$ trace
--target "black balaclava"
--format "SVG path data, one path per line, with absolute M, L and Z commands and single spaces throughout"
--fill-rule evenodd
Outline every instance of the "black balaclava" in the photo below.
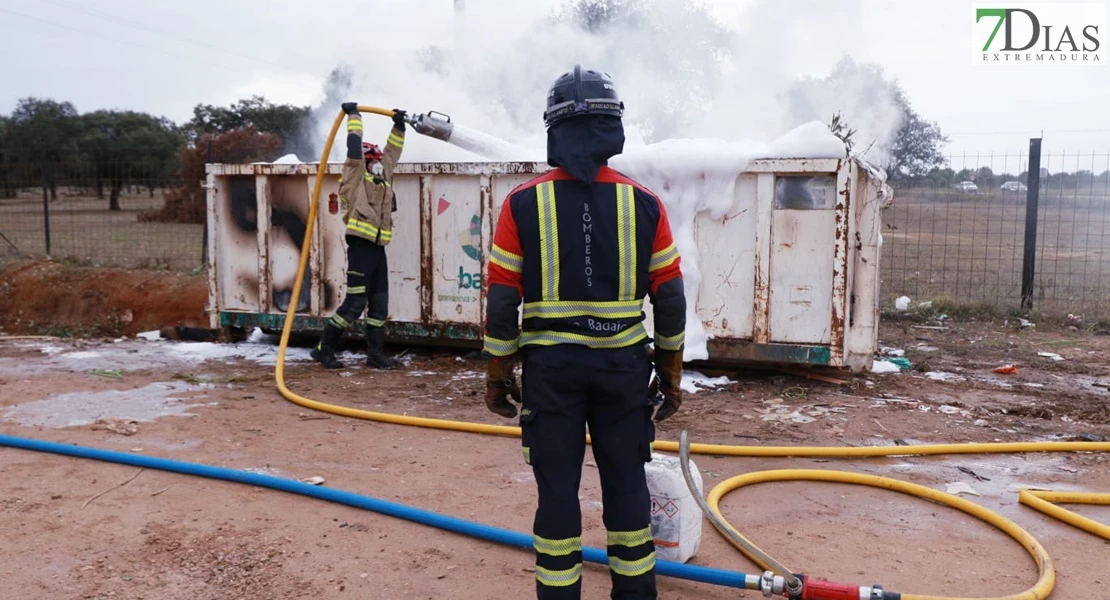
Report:
M 561 167 L 578 180 L 588 183 L 593 182 L 601 166 L 606 165 L 609 158 L 622 153 L 625 137 L 621 118 L 609 115 L 584 115 L 567 119 L 553 125 L 548 131 L 547 156 L 547 163 L 554 167 Z

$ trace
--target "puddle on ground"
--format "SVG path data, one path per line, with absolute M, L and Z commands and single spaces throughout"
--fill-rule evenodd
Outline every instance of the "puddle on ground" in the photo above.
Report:
M 57 343 L 24 342 L 11 345 L 27 352 L 37 352 L 47 357 L 41 361 L 38 357 L 31 361 L 13 357 L 0 357 L 0 376 L 13 377 L 52 372 L 87 372 L 92 370 L 125 371 L 193 368 L 207 361 L 226 361 L 241 360 L 269 366 L 276 365 L 278 345 L 261 342 L 247 342 L 232 344 L 197 342 L 124 340 L 84 346 L 80 349 Z M 287 347 L 284 362 L 290 363 L 311 361 L 310 348 Z M 365 356 L 349 352 L 339 354 L 340 359 L 357 365 L 365 360 Z
M 112 390 L 97 392 L 74 392 L 55 395 L 47 398 L 9 407 L 0 412 L 2 419 L 26 426 L 41 426 L 59 428 L 93 424 L 99 419 L 113 418 L 143 422 L 149 422 L 165 416 L 195 416 L 189 410 L 201 404 L 189 404 L 180 396 L 201 391 L 211 386 L 189 384 L 185 382 L 160 382 L 129 390 Z

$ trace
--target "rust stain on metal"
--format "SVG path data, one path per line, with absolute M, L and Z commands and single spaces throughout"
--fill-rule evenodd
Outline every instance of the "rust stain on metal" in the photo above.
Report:
M 492 244 L 493 234 L 493 228 L 492 224 L 494 212 L 492 208 L 493 199 L 492 178 L 488 176 L 483 176 L 480 181 L 479 223 L 487 229 L 483 232 L 482 241 L 478 246 L 479 256 L 479 263 L 481 282 L 479 286 L 479 323 L 485 324 L 486 294 L 486 287 L 485 283 L 488 279 L 487 249 Z
M 843 169 L 847 169 L 847 173 L 838 170 L 844 181 L 843 189 L 839 193 L 835 219 L 836 227 L 832 300 L 830 343 L 832 351 L 831 364 L 838 366 L 843 362 L 846 319 L 847 287 L 847 277 L 849 262 L 848 226 L 851 207 L 851 188 L 853 180 L 850 162 L 848 165 L 838 164 Z
M 433 322 L 434 264 L 432 221 L 433 209 L 431 199 L 431 187 L 427 177 L 421 176 L 419 180 L 420 213 L 421 223 L 420 231 L 421 249 L 420 255 L 421 299 L 421 320 L 426 323 Z

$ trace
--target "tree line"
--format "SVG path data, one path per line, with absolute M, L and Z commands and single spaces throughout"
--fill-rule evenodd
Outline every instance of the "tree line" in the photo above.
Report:
M 217 162 L 272 160 L 278 152 L 294 152 L 304 147 L 312 107 L 273 103 L 259 95 L 224 106 L 197 104 L 189 121 L 179 124 L 167 118 L 137 111 L 104 109 L 81 113 L 72 102 L 33 97 L 21 98 L 10 115 L 0 115 L 0 198 L 14 198 L 22 188 L 46 185 L 55 200 L 59 183 L 80 182 L 100 199 L 107 199 L 110 210 L 120 210 L 119 197 L 126 186 L 143 186 L 153 196 L 155 188 L 175 186 L 198 173 L 181 171 L 197 154 Z M 198 175 L 203 179 L 203 161 Z

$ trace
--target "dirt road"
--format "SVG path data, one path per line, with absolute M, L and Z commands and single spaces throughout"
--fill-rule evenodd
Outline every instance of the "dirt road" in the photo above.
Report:
M 4 448 L 0 502 L 1 597 L 25 599 L 117 598 L 211 600 L 229 598 L 528 598 L 534 593 L 531 554 L 381 515 L 271 490 L 119 465 Z M 129 340 L 0 340 L 0 433 L 210 464 L 298 479 L 323 476 L 326 485 L 521 532 L 530 532 L 536 490 L 516 439 L 389 425 L 314 412 L 282 399 L 273 385 L 274 344 L 259 338 L 239 345 Z M 1046 440 L 1109 435 L 1110 338 L 1078 332 L 1039 333 L 1000 323 L 923 330 L 889 322 L 882 332 L 882 345 L 900 349 L 927 373 L 865 374 L 840 386 L 769 372 L 735 372 L 729 385 L 688 395 L 682 413 L 660 426 L 659 439 L 674 439 L 686 428 L 694 441 L 751 445 L 851 445 L 941 442 Z M 909 592 L 971 597 L 1017 593 L 1035 582 L 1035 567 L 1020 546 L 988 526 L 953 510 L 890 492 L 827 484 L 766 484 L 728 495 L 722 507 L 734 526 L 792 568 L 821 577 Z M 1011 518 L 1038 538 L 1051 553 L 1057 570 L 1056 598 L 1099 597 L 1109 582 L 1110 544 L 1017 504 L 1018 486 L 1110 492 L 1108 457 L 1097 453 L 834 460 L 694 457 L 708 488 L 736 474 L 754 470 L 801 467 L 880 474 L 940 489 L 962 481 L 978 494 L 962 496 Z M 307 349 L 292 348 L 287 365 L 287 385 L 312 399 L 379 411 L 492 423 L 506 423 L 483 408 L 481 365 L 452 354 L 407 353 L 405 372 L 370 372 L 350 353 L 351 368 L 329 373 L 306 361 Z M 701 548 L 691 563 L 752 573 L 759 572 L 705 523 Z M 585 544 L 604 548 L 599 485 L 588 453 L 582 493 Z M 755 594 L 661 578 L 661 598 L 737 598 Z M 595 564 L 585 572 L 585 598 L 608 598 L 608 574 Z M 1110 523 L 1110 507 L 1077 507 L 1078 512 Z M 1019 366 L 1014 376 L 991 372 L 1005 362 Z

